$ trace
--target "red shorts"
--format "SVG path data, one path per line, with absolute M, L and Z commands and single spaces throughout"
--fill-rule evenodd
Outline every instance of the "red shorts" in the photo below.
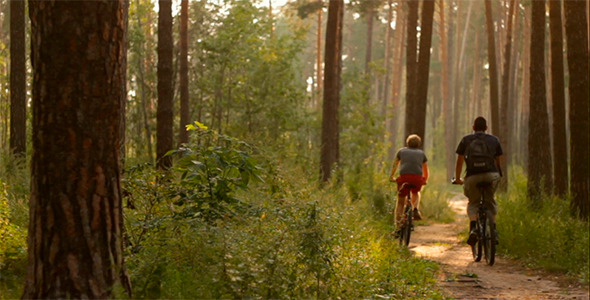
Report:
M 414 186 L 415 187 L 411 189 L 412 193 L 416 193 L 420 191 L 422 186 L 424 183 L 424 178 L 422 175 L 412 174 L 404 174 L 400 176 L 396 179 L 396 180 L 398 187 L 398 194 L 400 197 L 404 197 L 408 195 L 408 190 L 409 189 L 405 188 L 401 190 L 400 189 L 403 183 L 408 183 Z

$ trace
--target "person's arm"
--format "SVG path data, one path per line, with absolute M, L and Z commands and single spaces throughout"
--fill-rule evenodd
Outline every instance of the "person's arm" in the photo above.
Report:
M 463 166 L 464 160 L 465 160 L 464 155 L 458 155 L 457 157 L 455 171 L 455 183 L 460 184 L 464 183 L 463 182 L 463 180 L 461 178 L 461 174 Z
M 393 164 L 391 173 L 389 178 L 391 182 L 394 182 L 395 180 L 395 175 L 397 171 L 397 169 L 400 163 L 400 159 L 398 158 L 396 158 Z
M 428 184 L 427 183 L 429 176 L 429 171 L 428 167 L 427 162 L 425 162 L 422 164 L 422 168 L 424 180 L 424 184 Z

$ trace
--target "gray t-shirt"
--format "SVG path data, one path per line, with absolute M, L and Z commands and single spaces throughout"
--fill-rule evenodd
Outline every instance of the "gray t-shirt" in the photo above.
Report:
M 396 156 L 400 161 L 400 175 L 408 174 L 423 175 L 422 168 L 423 163 L 427 162 L 427 158 L 425 154 L 421 149 L 415 148 L 409 148 L 405 147 L 398 150 Z

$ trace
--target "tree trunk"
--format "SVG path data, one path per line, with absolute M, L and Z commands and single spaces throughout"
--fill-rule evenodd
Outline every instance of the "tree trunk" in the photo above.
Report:
M 414 113 L 416 110 L 416 79 L 418 70 L 417 69 L 417 49 L 418 45 L 417 36 L 418 15 L 419 1 L 408 1 L 407 33 L 406 37 L 407 41 L 406 48 L 406 103 L 405 126 L 405 133 L 404 138 L 411 134 L 416 132 L 416 120 L 414 117 Z
M 545 42 L 545 0 L 532 1 L 530 57 L 530 89 L 529 105 L 530 113 L 528 127 L 529 131 L 528 140 L 528 195 L 531 200 L 538 204 L 543 193 L 549 193 L 552 180 L 551 158 L 548 145 L 550 145 L 545 80 L 545 60 L 544 56 Z
M 504 53 L 503 60 L 503 64 L 501 96 L 501 108 L 502 113 L 500 115 L 501 122 L 500 123 L 500 134 L 499 138 L 502 143 L 502 145 L 504 152 L 504 159 L 501 160 L 501 167 L 503 174 L 498 187 L 502 191 L 507 191 L 508 179 L 509 174 L 508 165 L 509 158 L 508 157 L 512 155 L 511 146 L 511 141 L 509 137 L 509 133 L 511 129 L 509 119 L 510 112 L 507 108 L 509 107 L 509 102 L 514 101 L 509 98 L 510 71 L 512 40 L 512 32 L 515 7 L 515 0 L 510 0 L 507 22 Z
M 158 82 L 157 86 L 158 94 L 157 123 L 157 139 L 156 144 L 157 157 L 156 157 L 158 169 L 168 169 L 172 164 L 172 160 L 170 156 L 164 156 L 167 152 L 173 149 L 173 63 L 172 9 L 171 8 L 172 0 L 159 0 L 158 33 L 158 57 L 157 72 Z
M 452 114 L 449 96 L 449 66 L 447 42 L 447 37 L 444 8 L 445 4 L 445 0 L 440 0 L 439 5 L 439 23 L 440 47 L 442 64 L 441 75 L 441 85 L 443 104 L 443 114 L 444 126 L 446 159 L 447 181 L 450 181 L 453 175 L 454 169 L 454 159 L 455 155 L 454 150 L 455 142 L 453 141 L 451 128 L 452 126 Z
M 372 60 L 372 54 L 373 34 L 374 14 L 375 12 L 373 8 L 371 7 L 366 13 L 367 30 L 366 37 L 367 38 L 366 42 L 365 65 L 365 74 L 370 78 L 371 72 L 370 67 L 370 63 Z
M 553 185 L 555 194 L 563 196 L 567 193 L 568 185 L 568 162 L 566 124 L 565 97 L 563 54 L 563 35 L 562 33 L 563 27 L 561 19 L 561 0 L 549 0 L 550 10 L 550 23 L 551 67 L 552 99 L 553 123 L 553 155 L 554 177 Z
M 22 156 L 26 155 L 26 141 L 27 137 L 26 132 L 26 62 L 25 39 L 25 1 L 21 1 L 9 0 L 10 10 L 10 150 L 13 154 Z
M 499 91 L 498 84 L 498 76 L 494 30 L 494 26 L 492 16 L 491 0 L 485 0 L 485 9 L 487 29 L 488 52 L 489 74 L 490 80 L 490 84 L 489 88 L 490 92 L 491 118 L 491 126 L 492 124 L 491 132 L 496 135 L 499 135 L 500 130 L 499 119 L 499 106 L 498 95 Z
M 589 62 L 588 37 L 584 30 L 586 26 L 585 13 L 587 9 L 584 2 L 573 0 L 565 0 L 565 24 L 567 44 L 567 56 L 570 78 L 569 83 L 570 115 L 570 133 L 571 183 L 570 190 L 573 197 L 571 205 L 574 213 L 587 220 L 590 216 L 589 189 L 590 181 L 588 169 L 590 154 L 590 124 Z
M 32 93 L 33 105 L 33 145 L 28 253 L 28 264 L 23 299 L 72 298 L 111 298 L 114 286 L 122 279 L 125 287 L 130 288 L 124 269 L 122 232 L 123 226 L 120 180 L 120 117 L 121 103 L 126 96 L 124 92 L 125 80 L 125 6 L 122 1 L 30 1 L 29 11 L 32 28 L 31 53 L 34 76 Z
M 402 88 L 403 74 L 403 67 L 402 63 L 404 54 L 403 49 L 406 31 L 405 29 L 406 23 L 404 18 L 400 18 L 396 28 L 395 38 L 396 44 L 392 73 L 395 76 L 392 81 L 392 89 L 390 103 L 391 103 L 389 123 L 390 141 L 391 146 L 389 149 L 389 160 L 393 161 L 395 155 L 398 148 L 397 149 L 398 132 L 399 122 L 403 113 L 400 104 Z M 400 8 L 398 11 L 398 16 L 401 15 L 403 10 Z
M 392 31 L 391 25 L 393 18 L 393 4 L 392 0 L 388 0 L 388 6 L 386 30 L 385 43 L 385 57 L 384 61 L 385 71 L 385 77 L 383 86 L 382 113 L 385 114 L 385 124 L 388 124 L 390 116 L 387 113 L 387 105 L 389 98 L 390 79 L 391 69 L 391 62 L 392 50 L 391 43 L 392 35 L 393 29 Z
M 429 76 L 432 35 L 434 10 L 435 6 L 435 0 L 424 0 L 422 6 L 421 31 L 419 57 L 416 80 L 416 102 L 414 116 L 416 124 L 415 131 L 422 139 L 422 145 L 424 145 L 426 139 L 425 135 L 426 115 Z
M 183 144 L 188 143 L 189 139 L 186 127 L 190 122 L 189 90 L 188 65 L 188 0 L 181 0 L 180 25 L 180 67 L 179 74 L 180 78 L 179 82 L 180 92 L 180 117 L 179 140 L 179 144 Z
M 321 181 L 326 182 L 330 180 L 333 168 L 338 164 L 339 158 L 339 116 L 340 89 L 342 62 L 342 34 L 344 10 L 344 4 L 343 0 L 330 0 L 329 2 L 325 49 L 325 69 L 322 129 L 321 139 L 322 141 L 320 163 Z
M 323 2 L 322 5 L 318 10 L 317 29 L 316 44 L 317 42 L 316 51 L 316 78 L 317 88 L 316 95 L 313 95 L 317 102 L 318 111 L 321 107 L 320 105 L 321 101 L 322 85 L 323 80 L 322 69 L 322 47 L 321 43 L 322 37 L 322 22 L 323 6 Z M 319 1 L 322 2 L 324 1 Z

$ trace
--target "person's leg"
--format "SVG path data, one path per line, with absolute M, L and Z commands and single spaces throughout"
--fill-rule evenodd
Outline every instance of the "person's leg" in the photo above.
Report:
M 416 209 L 419 209 L 421 198 L 421 193 L 419 191 L 417 192 L 412 191 L 412 199 L 411 199 L 413 207 Z
M 404 204 L 405 200 L 405 196 L 401 196 L 401 195 L 402 194 L 398 193 L 397 201 L 395 211 L 395 225 L 396 229 L 399 229 L 401 226 L 401 219 L 403 212 Z
M 499 173 L 495 172 L 485 173 L 483 180 L 488 182 L 492 182 L 491 186 L 485 190 L 484 195 L 485 206 L 487 211 L 489 212 L 492 218 L 492 221 L 495 225 L 496 221 L 497 207 L 497 203 L 494 196 L 497 186 L 501 177 L 500 177 Z

